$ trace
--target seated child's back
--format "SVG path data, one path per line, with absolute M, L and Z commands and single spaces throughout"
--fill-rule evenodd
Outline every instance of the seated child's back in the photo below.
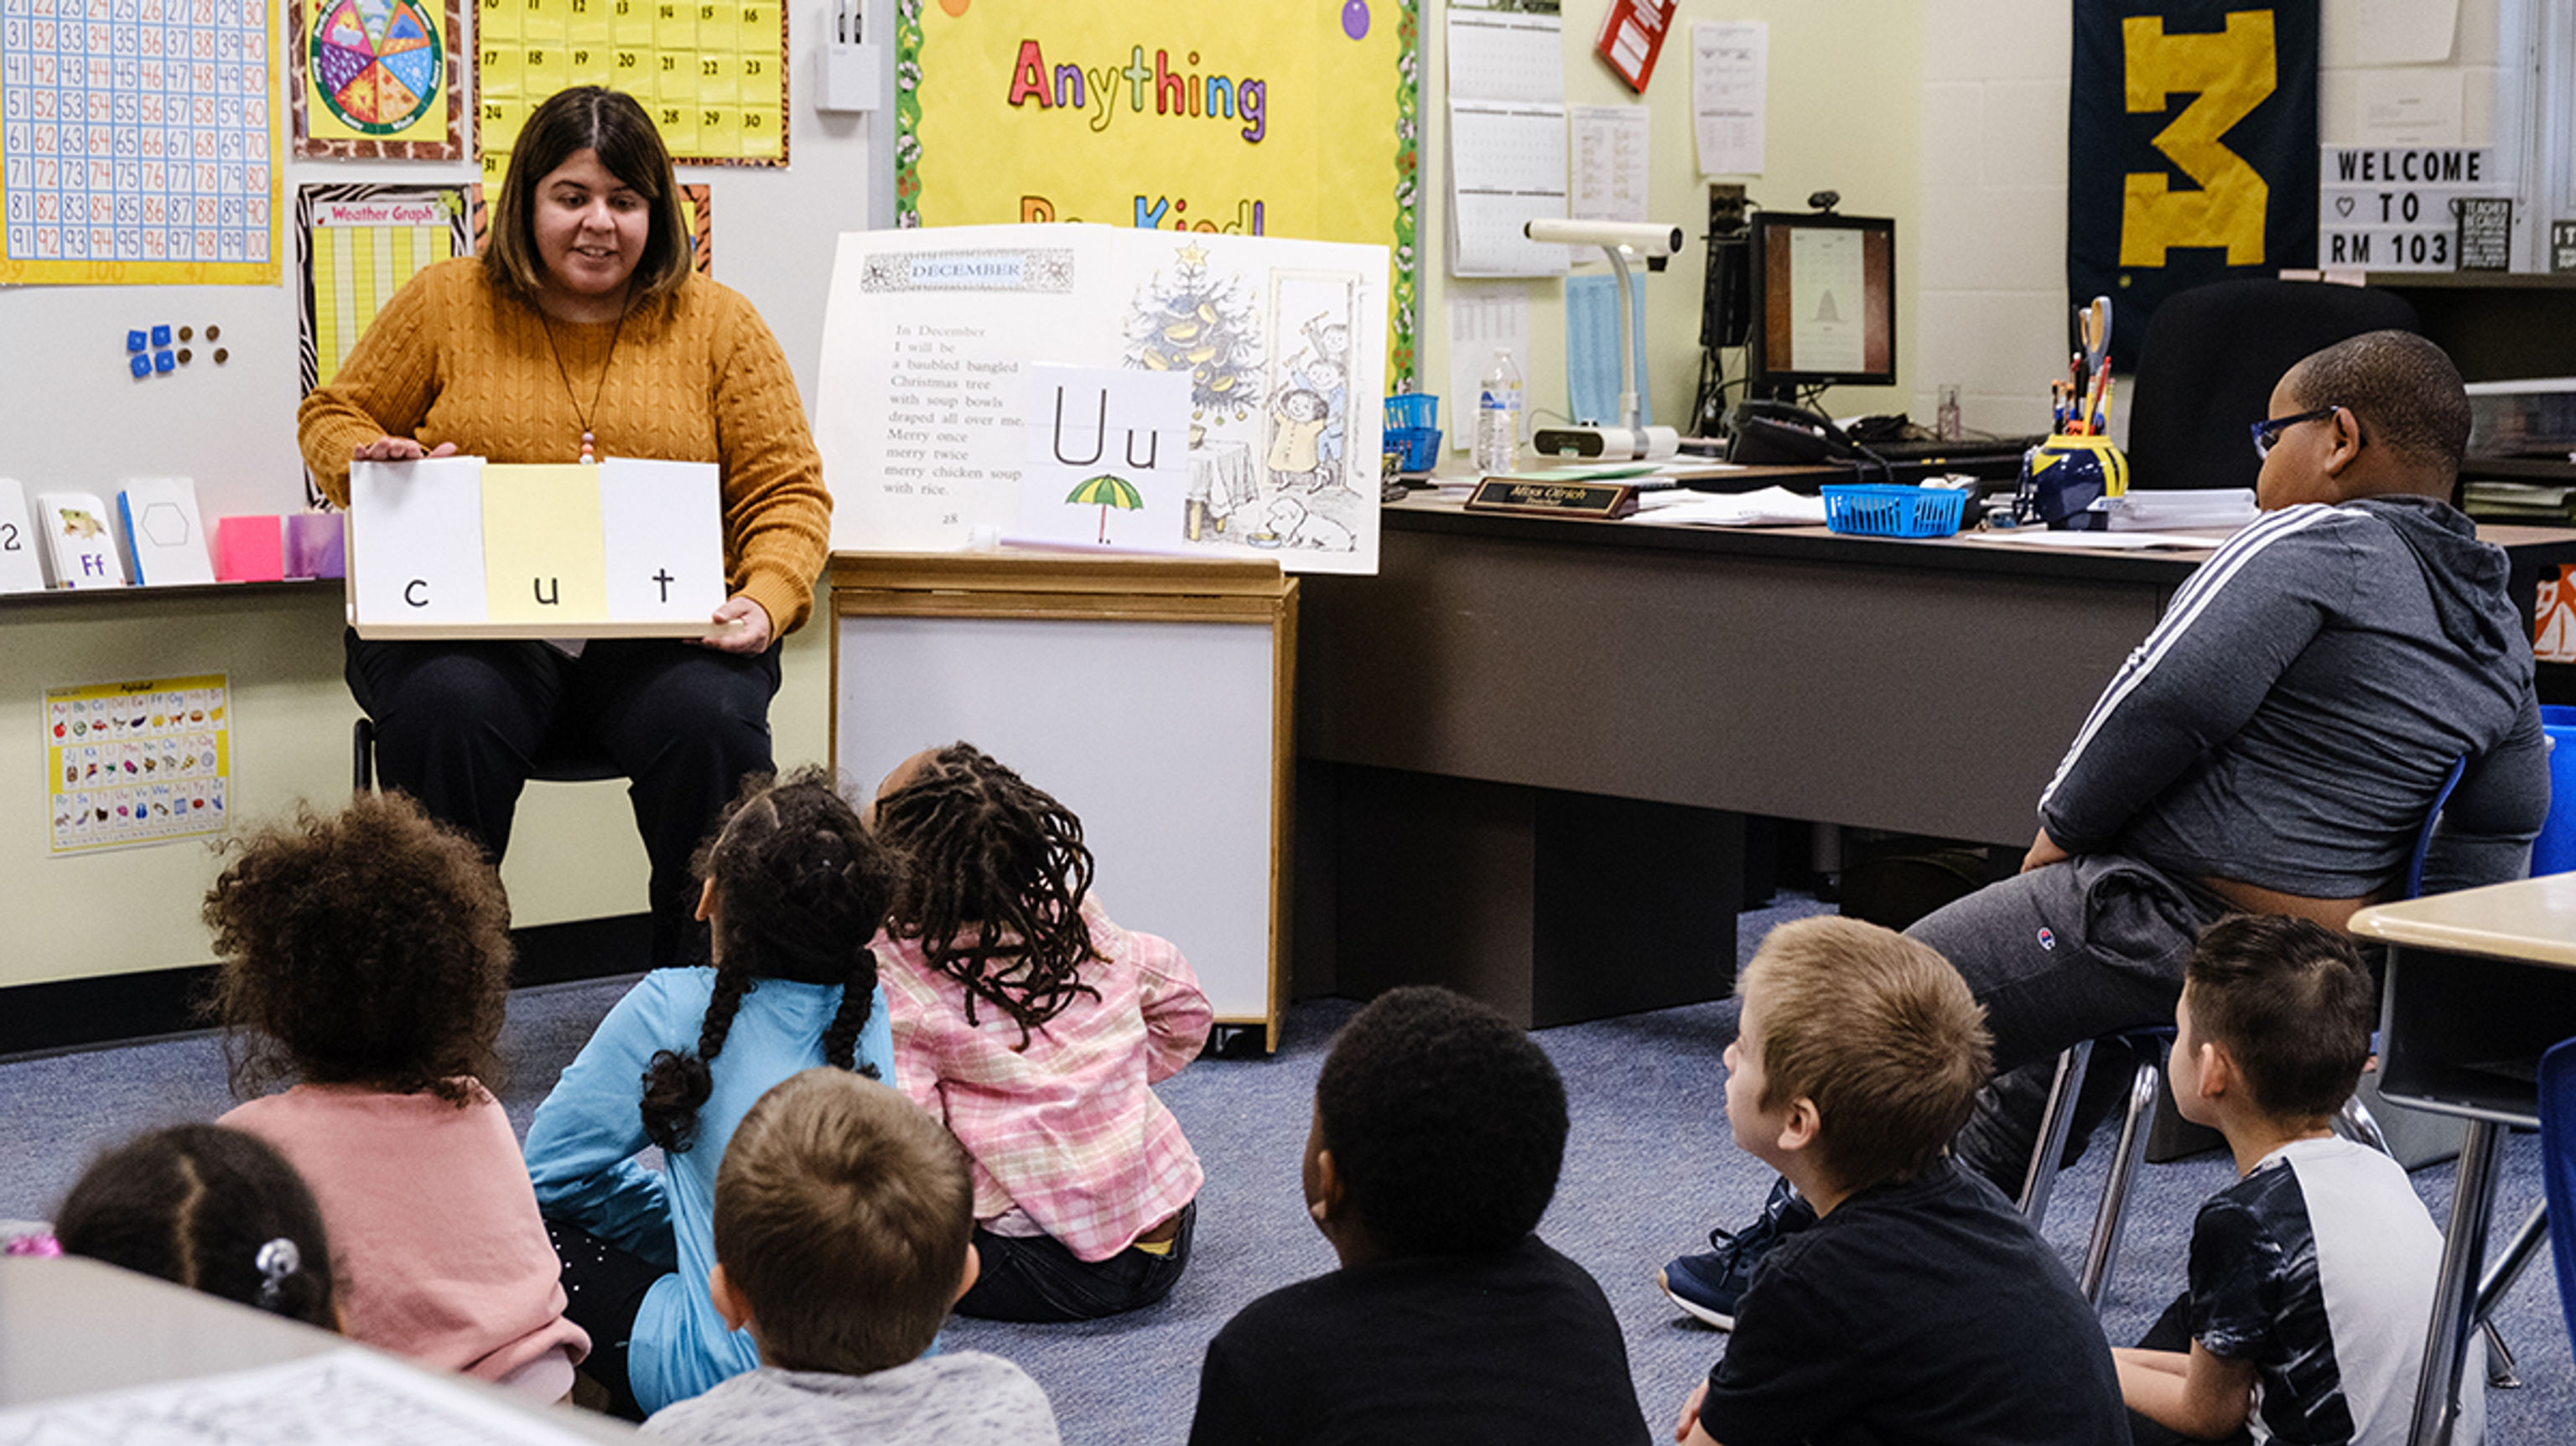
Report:
M 2237 914 L 2204 929 L 2186 968 L 2170 1077 L 2184 1117 L 2218 1128 L 2227 1139 L 2242 1178 L 2205 1202 L 2196 1220 L 2189 1261 L 2189 1290 L 2137 1350 L 2119 1352 L 2122 1382 L 2141 1441 L 2219 1437 L 2251 1429 L 2265 1439 L 2308 1446 L 2392 1446 L 2407 1439 L 2444 1242 L 2399 1164 L 2381 1152 L 2332 1136 L 2331 1122 L 2366 1066 L 2375 1011 L 2369 974 L 2348 939 L 2304 919 Z M 2473 1337 L 2452 1441 L 2471 1446 L 2483 1438 L 2482 1348 Z
M 1778 1169 L 1815 1206 L 1819 1219 L 1778 1246 L 1739 1303 L 1728 1350 L 1682 1414 L 1682 1438 L 1738 1446 L 1845 1440 L 2083 1446 L 2126 1439 L 2112 1362 L 2094 1315 L 2061 1263 L 1996 1189 L 1942 1153 L 1988 1073 L 1989 1049 L 1980 1011 L 1957 972 L 1925 945 L 1859 921 L 1820 917 L 1775 928 L 1737 981 L 1743 1004 L 1739 1039 L 1728 1049 L 1727 1114 L 1736 1143 Z
M 284 1077 L 293 1087 L 237 1106 L 219 1121 L 269 1141 L 309 1184 L 331 1235 L 348 1335 L 425 1363 L 524 1388 L 548 1401 L 565 1395 L 589 1337 L 564 1316 L 567 1299 L 508 1117 L 482 1080 L 495 1076 L 511 961 L 507 905 L 498 876 L 474 842 L 431 821 L 403 796 L 361 794 L 332 816 L 309 813 L 251 836 L 208 894 L 203 910 L 221 960 L 216 1007 L 225 1024 L 237 1093 Z
M 1058 1440 L 1052 1409 L 1037 1384 L 1008 1360 L 973 1351 L 926 1355 L 953 1302 L 976 1278 L 970 1189 L 963 1156 L 938 1124 L 892 1089 L 843 1071 L 815 1068 L 767 1090 L 735 1130 L 717 1179 L 708 1295 L 728 1326 L 750 1333 L 765 1364 L 651 1416 L 645 1433 L 706 1446 L 814 1446 L 845 1442 L 887 1446 L 1041 1446 Z
M 1442 989 L 1415 987 L 1385 993 L 1342 1029 L 1320 1074 L 1302 1174 L 1310 1214 L 1340 1257 L 1342 1269 L 1265 1295 L 1244 1308 L 1209 1343 L 1190 1440 L 1197 1446 L 1243 1443 L 1411 1443 L 1436 1439 L 1546 1443 L 1641 1443 L 1647 1439 L 1618 1322 L 1593 1277 L 1533 1234 L 1557 1183 L 1568 1126 L 1563 1084 L 1543 1051 L 1496 1012 Z

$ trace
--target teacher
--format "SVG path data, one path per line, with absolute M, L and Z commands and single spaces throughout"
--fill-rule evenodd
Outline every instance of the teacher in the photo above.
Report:
M 778 639 L 805 621 L 828 545 L 830 501 L 793 377 L 777 341 L 745 298 L 693 271 L 688 228 L 668 154 L 642 107 L 626 94 L 576 86 L 545 100 L 523 127 L 497 200 L 485 255 L 442 262 L 419 273 L 385 306 L 330 383 L 305 398 L 298 413 L 299 449 L 324 495 L 345 508 L 351 460 L 400 461 L 462 453 L 504 463 L 563 463 L 609 456 L 712 462 L 719 466 L 728 594 L 699 640 L 388 642 L 346 635 L 346 679 L 375 726 L 379 776 L 483 842 L 496 861 L 506 849 L 516 803 L 543 744 L 572 743 L 604 752 L 624 774 L 650 863 L 654 967 L 702 961 L 705 929 L 694 922 L 690 855 L 744 776 L 774 768 L 766 709 L 780 682 Z

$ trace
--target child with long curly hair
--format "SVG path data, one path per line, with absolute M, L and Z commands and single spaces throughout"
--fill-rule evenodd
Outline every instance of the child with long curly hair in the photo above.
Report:
M 824 1064 L 880 1078 L 892 1067 L 887 1014 L 869 941 L 881 925 L 895 880 L 895 865 L 821 769 L 806 769 L 780 780 L 752 779 L 696 859 L 702 883 L 696 915 L 710 924 L 713 967 L 653 970 L 614 1006 L 535 1115 L 525 1156 L 572 1294 L 572 1314 L 600 1345 L 584 1371 L 608 1391 L 612 1412 L 636 1419 L 762 1364 L 750 1336 L 730 1331 L 709 1298 L 714 1187 L 727 1144 L 742 1117 L 772 1084 Z M 634 1158 L 650 1144 L 664 1152 L 664 1169 L 653 1171 Z
M 218 1121 L 273 1145 L 309 1186 L 327 1226 L 347 1335 L 385 1350 L 556 1400 L 566 1395 L 590 1340 L 565 1317 L 566 1296 L 506 1112 L 491 1092 L 512 959 L 504 888 L 478 846 L 399 795 L 360 794 L 335 814 L 310 810 L 247 836 L 202 905 L 220 964 L 210 1009 L 225 1027 L 232 1090 L 246 1101 Z
M 1075 814 L 1009 768 L 963 742 L 911 757 L 887 777 L 871 810 L 876 833 L 905 856 L 905 876 L 877 950 L 892 1012 L 896 1080 L 914 1100 L 946 1124 L 972 1157 L 980 1279 L 955 1308 L 967 1316 L 1024 1321 L 1096 1320 L 1163 1299 L 1186 1269 L 1202 1170 L 1176 1119 L 1149 1088 L 1181 1070 L 1205 1045 L 1213 1014 L 1189 964 L 1168 940 L 1122 929 L 1088 896 L 1094 863 Z

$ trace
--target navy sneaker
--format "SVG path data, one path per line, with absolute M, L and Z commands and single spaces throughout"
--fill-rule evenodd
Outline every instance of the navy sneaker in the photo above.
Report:
M 1742 1233 L 1716 1229 L 1709 1234 L 1712 1251 L 1681 1256 L 1667 1263 L 1657 1275 L 1658 1283 L 1674 1304 L 1691 1316 L 1717 1328 L 1732 1330 L 1737 1305 L 1758 1269 L 1782 1239 L 1815 1223 L 1815 1211 L 1782 1180 L 1776 1183 L 1759 1219 Z

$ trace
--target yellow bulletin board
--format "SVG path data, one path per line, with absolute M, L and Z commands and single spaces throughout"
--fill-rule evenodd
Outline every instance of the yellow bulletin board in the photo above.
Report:
M 499 183 L 518 132 L 535 106 L 565 86 L 592 83 L 634 94 L 654 119 L 675 161 L 780 166 L 787 164 L 786 16 L 777 0 L 477 0 L 477 134 L 483 179 Z
M 1256 4 L 1208 4 L 1198 0 L 902 0 L 897 20 L 897 216 L 903 226 L 1069 221 L 1390 245 L 1389 386 L 1414 372 L 1418 0 L 1269 0 Z
M 273 26 L 268 0 L 0 0 L 0 284 L 275 284 L 280 273 L 278 204 L 282 136 L 272 100 Z

